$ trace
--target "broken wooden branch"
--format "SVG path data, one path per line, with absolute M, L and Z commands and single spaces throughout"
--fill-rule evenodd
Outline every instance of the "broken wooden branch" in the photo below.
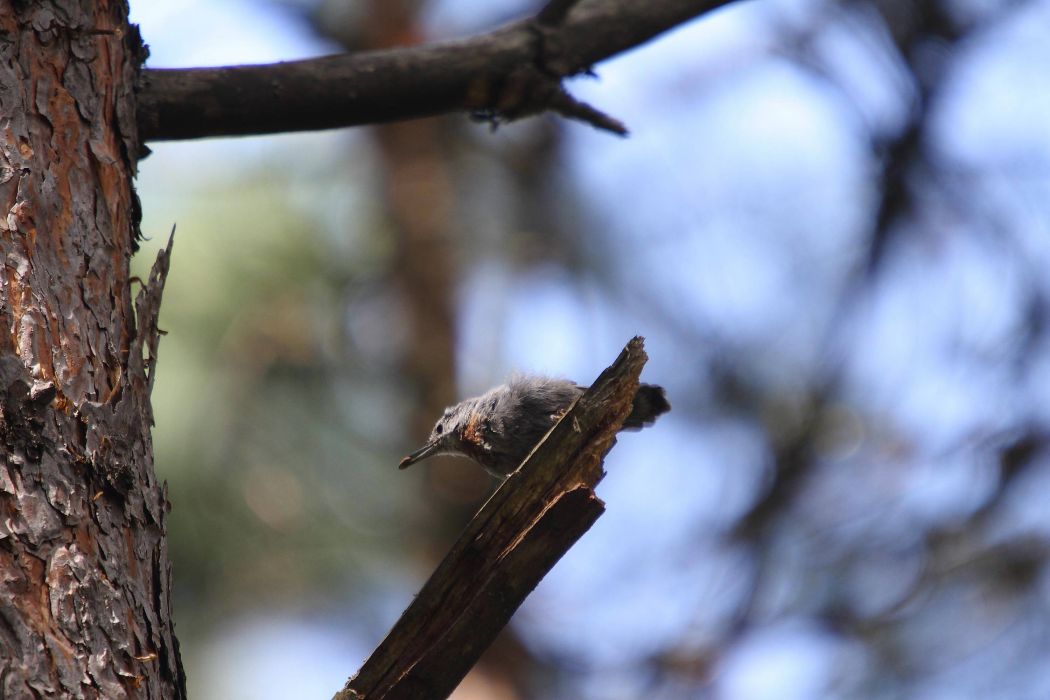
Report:
M 475 516 L 406 611 L 354 677 L 335 695 L 336 700 L 391 700 L 397 698 L 443 698 L 449 695 L 547 572 L 605 510 L 593 489 L 604 475 L 603 459 L 631 408 L 646 358 L 641 337 L 635 337 L 551 430 L 516 472 L 512 473 Z

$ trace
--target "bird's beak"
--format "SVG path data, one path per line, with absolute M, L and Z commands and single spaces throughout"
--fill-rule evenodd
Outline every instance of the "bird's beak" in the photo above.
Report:
M 438 451 L 439 446 L 437 442 L 431 442 L 403 458 L 399 464 L 399 469 L 404 469 L 432 455 Z

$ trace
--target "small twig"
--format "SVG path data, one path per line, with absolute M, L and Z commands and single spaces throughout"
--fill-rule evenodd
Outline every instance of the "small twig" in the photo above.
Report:
M 549 108 L 562 116 L 587 123 L 597 128 L 625 137 L 629 134 L 627 127 L 620 121 L 586 103 L 579 101 L 562 88 L 553 94 L 548 104 Z
M 556 31 L 578 0 L 550 0 L 535 16 L 535 30 L 537 38 L 537 51 L 536 64 L 540 72 L 548 78 L 546 94 L 542 101 L 542 109 L 552 111 L 564 117 L 590 124 L 596 128 L 625 137 L 630 132 L 622 122 L 588 104 L 578 100 L 568 93 L 563 84 L 563 79 L 581 70 L 594 76 L 591 66 L 581 69 L 565 59 L 563 43 L 557 39 Z

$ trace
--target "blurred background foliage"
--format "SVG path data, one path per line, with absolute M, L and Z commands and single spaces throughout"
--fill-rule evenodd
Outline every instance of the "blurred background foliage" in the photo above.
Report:
M 396 461 L 423 439 L 443 406 L 499 382 L 514 368 L 589 381 L 635 332 L 647 336 L 647 380 L 665 385 L 675 409 L 652 429 L 620 438 L 599 491 L 609 511 L 544 581 L 455 696 L 461 698 L 1040 698 L 1050 696 L 1048 539 L 1050 350 L 1047 335 L 1050 252 L 1050 3 L 1043 0 L 759 0 L 734 4 L 597 68 L 599 80 L 574 80 L 572 91 L 627 122 L 634 132 L 626 141 L 547 117 L 490 130 L 458 116 L 340 132 L 155 145 L 138 178 L 150 243 L 136 261 L 142 272 L 173 222 L 179 229 L 161 320 L 165 331 L 155 395 L 157 470 L 169 483 L 178 629 L 194 698 L 329 697 L 378 642 L 494 484 L 469 461 L 444 460 L 399 473 Z M 534 1 L 280 0 L 166 3 L 131 0 L 156 67 L 259 62 L 414 43 L 483 31 L 536 10 Z

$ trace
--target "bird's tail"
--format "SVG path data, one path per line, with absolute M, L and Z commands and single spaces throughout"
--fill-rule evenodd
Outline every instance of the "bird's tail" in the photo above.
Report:
M 632 410 L 623 423 L 623 429 L 632 430 L 637 430 L 652 424 L 658 416 L 669 411 L 671 407 L 666 397 L 665 390 L 661 387 L 656 385 L 641 383 L 634 399 Z

